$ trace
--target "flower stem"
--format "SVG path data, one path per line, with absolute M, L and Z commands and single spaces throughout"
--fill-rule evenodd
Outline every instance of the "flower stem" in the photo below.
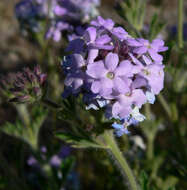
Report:
M 170 119 L 172 119 L 172 114 L 171 109 L 169 105 L 166 101 L 164 97 L 163 98 L 162 94 L 159 94 L 158 97 L 159 102 L 160 102 L 164 109 Z
M 184 46 L 183 41 L 183 3 L 184 5 L 183 0 L 178 0 L 178 44 L 179 48 L 183 48 L 183 44 Z
M 148 104 L 145 104 L 145 114 L 147 119 L 150 120 L 151 120 L 151 111 L 150 104 L 146 103 Z
M 26 127 L 30 127 L 30 118 L 26 105 L 22 104 L 15 104 L 15 108 L 16 108 L 20 118 L 21 118 L 21 119 L 23 123 Z
M 152 160 L 154 156 L 154 139 L 150 138 L 148 138 L 147 149 L 147 156 L 148 160 Z
M 103 136 L 104 139 L 106 144 L 108 147 L 109 152 L 112 156 L 113 159 L 114 157 L 114 161 L 117 161 L 117 164 L 122 172 L 127 176 L 128 180 L 129 183 L 131 188 L 130 189 L 134 190 L 138 190 L 138 186 L 134 177 L 132 171 L 128 165 L 128 164 L 125 158 L 119 148 L 116 142 L 112 131 L 106 131 Z

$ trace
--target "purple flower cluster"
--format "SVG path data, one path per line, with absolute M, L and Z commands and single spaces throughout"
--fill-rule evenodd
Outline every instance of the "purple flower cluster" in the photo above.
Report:
M 78 26 L 87 22 L 92 18 L 97 16 L 98 12 L 97 8 L 100 4 L 100 0 L 23 0 L 16 5 L 15 10 L 16 15 L 20 22 L 21 26 L 25 29 L 30 30 L 36 32 L 41 30 L 42 26 L 40 21 L 48 20 L 48 30 L 46 33 L 46 38 L 51 38 L 55 41 L 59 41 L 61 38 L 61 34 L 64 30 L 72 33 L 75 32 L 79 33 L 80 31 Z M 75 35 L 71 35 L 69 39 L 75 38 Z
M 63 160 L 63 159 L 67 158 L 70 154 L 71 152 L 71 148 L 68 146 L 63 146 L 61 147 L 59 152 L 57 153 L 59 154 L 53 154 L 51 157 L 47 158 L 47 152 L 48 152 L 46 147 L 44 146 L 42 146 L 40 150 L 40 155 L 42 159 L 42 161 L 43 161 L 47 163 L 52 167 L 58 169 L 60 166 Z M 38 167 L 39 169 L 40 165 L 39 162 L 34 156 L 30 156 L 27 161 L 27 164 L 32 167 Z
M 71 41 L 66 51 L 74 52 L 70 55 L 65 57 L 62 63 L 63 70 L 66 76 L 65 81 L 65 90 L 62 96 L 66 97 L 71 94 L 76 95 L 82 92 L 84 101 L 87 105 L 87 109 L 97 109 L 105 107 L 105 114 L 108 119 L 116 119 L 116 121 L 113 125 L 118 136 L 128 132 L 126 129 L 128 125 L 142 121 L 146 118 L 138 111 L 146 102 L 153 104 L 155 100 L 155 96 L 163 89 L 164 75 L 164 66 L 162 63 L 163 58 L 159 53 L 168 50 L 164 45 L 164 41 L 160 39 L 156 39 L 151 42 L 141 38 L 136 39 L 132 37 L 121 27 L 115 27 L 115 23 L 110 19 L 106 19 L 106 20 L 99 16 L 96 20 L 92 21 L 90 28 L 89 26 L 81 38 Z

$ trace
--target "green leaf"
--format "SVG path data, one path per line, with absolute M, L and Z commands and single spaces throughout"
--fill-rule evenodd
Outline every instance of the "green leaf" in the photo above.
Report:
M 165 26 L 165 23 L 161 23 L 159 20 L 158 15 L 155 13 L 152 18 L 151 20 L 149 34 L 149 39 L 152 40 L 157 37 L 157 36 Z
M 22 120 L 17 119 L 15 123 L 6 122 L 1 128 L 2 129 L 0 130 L 9 135 L 14 136 L 18 138 L 23 140 L 35 148 L 36 148 L 37 144 L 39 130 L 47 116 L 47 111 L 43 109 L 43 108 L 39 106 L 36 106 L 32 108 L 31 114 L 28 115 L 29 118 L 32 118 L 32 122 L 28 122 L 28 124 L 29 125 L 25 126 L 25 122 L 20 121 Z M 23 111 L 23 113 L 20 114 L 20 117 L 23 121 L 25 116 Z
M 140 175 L 140 180 L 141 190 L 149 190 L 148 185 L 148 180 L 149 182 L 148 177 L 148 176 L 145 171 L 142 171 Z
M 146 4 L 146 0 L 128 0 L 126 1 L 121 3 L 121 11 L 119 11 L 119 14 L 127 20 L 130 25 L 134 27 L 137 31 L 139 31 L 143 28 L 144 20 L 145 10 Z
M 60 139 L 72 145 L 72 147 L 77 148 L 106 148 L 102 146 L 95 142 L 91 139 L 86 138 L 82 137 L 75 136 L 71 134 L 63 133 L 57 133 L 56 136 Z
M 23 129 L 24 127 L 21 121 L 18 120 L 14 123 L 16 124 L 9 123 L 11 122 L 7 122 L 4 124 L 5 125 L 1 127 L 1 131 L 2 131 L 7 134 L 12 136 L 19 137 L 23 135 Z
M 163 185 L 163 190 L 174 190 L 174 186 L 177 184 L 178 180 L 179 179 L 173 176 L 170 176 L 166 178 Z

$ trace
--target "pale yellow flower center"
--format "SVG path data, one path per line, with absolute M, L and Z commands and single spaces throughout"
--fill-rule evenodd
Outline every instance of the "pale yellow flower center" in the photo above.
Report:
M 108 72 L 106 76 L 108 77 L 106 78 L 113 79 L 114 77 L 114 73 L 112 72 Z

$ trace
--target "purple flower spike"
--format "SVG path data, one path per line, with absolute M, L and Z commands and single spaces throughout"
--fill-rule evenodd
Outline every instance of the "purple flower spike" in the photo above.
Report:
M 37 160 L 32 156 L 30 156 L 27 161 L 27 164 L 32 167 L 36 167 L 40 165 L 39 164 Z

